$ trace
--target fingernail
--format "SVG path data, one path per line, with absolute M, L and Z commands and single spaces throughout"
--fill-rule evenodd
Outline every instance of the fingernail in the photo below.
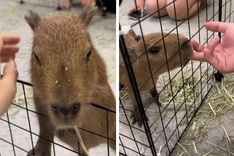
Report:
M 8 67 L 15 67 L 16 67 L 16 66 L 15 62 L 11 59 L 10 58 L 6 65 L 8 69 Z

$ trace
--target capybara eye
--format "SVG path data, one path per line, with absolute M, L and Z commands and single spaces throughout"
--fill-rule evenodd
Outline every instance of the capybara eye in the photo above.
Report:
M 90 49 L 88 53 L 86 55 L 85 59 L 86 63 L 88 63 L 92 52 L 91 49 Z
M 34 51 L 33 54 L 35 58 L 38 65 L 41 66 L 41 62 L 39 57 L 38 56 Z
M 73 106 L 73 110 L 78 110 L 80 107 L 80 103 L 78 103 Z
M 158 54 L 159 53 L 161 48 L 157 46 L 153 47 L 152 46 L 149 50 L 150 53 L 154 55 L 154 54 Z
M 56 106 L 52 105 L 51 108 L 53 112 L 57 114 L 58 112 L 59 114 L 59 108 Z

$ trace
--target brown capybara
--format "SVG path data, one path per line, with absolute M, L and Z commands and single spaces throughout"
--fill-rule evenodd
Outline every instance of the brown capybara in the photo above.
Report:
M 97 9 L 93 7 L 87 7 L 82 11 L 81 15 L 69 14 L 58 15 L 48 18 L 42 18 L 35 13 L 31 11 L 29 16 L 24 17 L 33 30 L 34 34 L 31 58 L 31 66 L 33 90 L 34 101 L 38 115 L 40 130 L 39 134 L 40 136 L 34 149 L 28 152 L 28 155 L 45 156 L 49 156 L 51 152 L 51 144 L 54 134 L 58 136 L 63 141 L 82 154 L 86 155 L 82 147 L 78 143 L 78 138 L 73 128 L 75 125 L 79 130 L 84 144 L 89 151 L 90 148 L 106 142 L 114 151 L 116 147 L 116 114 L 110 112 L 107 114 L 105 110 L 93 106 L 92 104 L 97 104 L 101 106 L 112 110 L 116 110 L 115 97 L 109 85 L 105 66 L 104 62 L 92 44 L 89 34 L 86 29 L 92 18 L 95 14 Z
M 150 92 L 160 107 L 160 103 L 158 101 L 158 94 L 155 88 L 154 84 L 158 78 L 159 74 L 170 71 L 178 67 L 184 66 L 185 64 L 189 62 L 191 56 L 193 51 L 193 49 L 188 39 L 182 35 L 172 34 L 168 34 L 164 33 L 163 35 L 160 33 L 152 33 L 144 36 L 143 39 L 136 35 L 133 30 L 130 30 L 124 37 L 125 42 L 132 64 L 133 69 L 138 87 L 140 92 L 146 91 Z M 129 96 L 131 100 L 132 106 L 133 111 L 131 117 L 133 118 L 132 123 L 134 124 L 137 122 L 140 127 L 142 124 L 142 120 L 133 92 L 123 60 L 121 53 L 120 55 L 120 84 L 127 87 Z

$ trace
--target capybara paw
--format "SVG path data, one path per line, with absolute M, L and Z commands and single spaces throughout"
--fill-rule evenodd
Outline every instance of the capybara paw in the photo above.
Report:
M 152 96 L 155 100 L 156 104 L 160 107 L 161 107 L 161 103 L 159 101 L 159 94 L 157 92 L 157 90 L 156 92 L 153 88 L 150 92 Z
M 136 122 L 140 128 L 141 126 L 142 128 L 142 124 L 143 122 L 142 117 L 138 108 L 134 109 L 134 110 L 131 115 L 130 117 L 132 120 L 132 124 L 133 126 Z M 147 119 L 148 122 L 148 117 L 146 117 Z

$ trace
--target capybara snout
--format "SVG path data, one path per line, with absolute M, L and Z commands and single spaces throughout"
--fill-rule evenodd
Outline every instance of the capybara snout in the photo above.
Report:
M 56 116 L 65 120 L 65 121 L 70 120 L 73 118 L 75 118 L 80 109 L 80 103 L 77 103 L 73 104 L 69 107 L 62 106 L 62 107 L 55 104 L 51 106 L 51 109 Z

